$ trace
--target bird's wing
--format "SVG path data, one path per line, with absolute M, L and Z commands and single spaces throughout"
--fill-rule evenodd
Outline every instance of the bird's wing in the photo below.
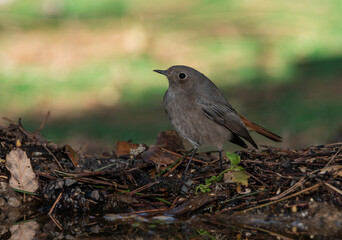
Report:
M 196 102 L 198 106 L 208 118 L 221 125 L 225 127 L 235 134 L 245 139 L 249 142 L 255 147 L 257 148 L 257 145 L 251 137 L 246 127 L 236 111 L 228 104 L 218 102 L 214 102 L 204 97 L 201 96 L 196 98 Z

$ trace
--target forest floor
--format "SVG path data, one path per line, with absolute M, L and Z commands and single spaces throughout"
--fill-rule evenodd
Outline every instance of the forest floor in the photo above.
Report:
M 200 236 L 209 239 L 245 235 L 252 239 L 256 239 L 257 233 L 267 234 L 268 239 L 291 239 L 321 237 L 325 239 L 342 236 L 342 143 L 334 143 L 294 150 L 262 146 L 258 149 L 249 149 L 225 155 L 221 169 L 217 152 L 196 153 L 186 174 L 184 170 L 188 162 L 182 140 L 173 130 L 160 133 L 155 144 L 150 146 L 128 142 L 118 142 L 112 152 L 99 155 L 84 154 L 67 145 L 59 146 L 44 139 L 40 134 L 41 128 L 34 132 L 27 132 L 20 123 L 11 121 L 8 127 L 0 127 L 0 208 L 1 236 L 5 238 L 9 236 L 9 231 L 14 234 L 13 226 L 21 226 L 21 229 L 45 229 L 45 234 L 56 235 L 56 230 L 78 236 L 94 236 L 100 232 L 113 231 L 118 235 L 137 234 L 145 236 L 151 234 L 148 229 L 161 236 L 176 236 L 183 226 L 193 237 Z M 105 222 L 115 223 L 116 230 L 109 230 L 106 224 L 99 224 L 100 218 Z M 35 219 L 39 215 L 51 219 L 48 226 L 46 220 L 25 221 L 29 219 Z M 76 223 L 85 227 L 75 230 Z M 72 223 L 66 223 L 72 217 Z

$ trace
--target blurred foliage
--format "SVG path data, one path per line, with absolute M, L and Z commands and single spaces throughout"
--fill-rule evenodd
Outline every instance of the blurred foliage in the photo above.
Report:
M 289 144 L 317 143 L 329 139 L 340 126 L 342 99 L 340 89 L 342 45 L 342 2 L 338 0 L 315 1 L 266 1 L 236 0 L 232 1 L 214 0 L 166 1 L 104 0 L 90 1 L 72 0 L 0 0 L 0 110 L 3 116 L 15 117 L 23 116 L 30 128 L 48 110 L 52 110 L 52 118 L 44 132 L 48 139 L 60 141 L 69 136 L 81 133 L 92 137 L 116 140 L 153 141 L 157 132 L 170 127 L 162 109 L 162 96 L 167 87 L 167 81 L 151 71 L 156 68 L 166 68 L 175 64 L 183 64 L 193 66 L 208 76 L 219 86 L 236 109 L 255 121 L 275 131 L 289 136 Z

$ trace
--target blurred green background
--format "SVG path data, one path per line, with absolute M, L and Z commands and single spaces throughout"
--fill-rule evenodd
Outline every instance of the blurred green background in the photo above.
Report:
M 304 145 L 325 143 L 340 140 L 342 111 L 342 0 L 317 1 L 213 0 L 164 1 L 108 0 L 85 1 L 79 0 L 0 0 L 0 117 L 7 117 L 16 120 L 21 116 L 25 128 L 33 131 L 37 128 L 47 111 L 51 110 L 51 116 L 42 133 L 46 139 L 62 144 L 69 143 L 76 147 L 86 145 L 94 150 L 112 149 L 116 141 L 131 139 L 135 142 L 154 143 L 157 133 L 172 128 L 163 111 L 162 96 L 169 85 L 163 76 L 153 73 L 152 69 L 165 69 L 172 65 L 183 64 L 196 68 L 213 80 L 219 87 L 236 110 L 251 120 L 272 130 L 284 137 L 284 143 L 276 146 L 300 148 Z M 253 135 L 259 143 L 271 144 L 267 139 Z M 0 124 L 7 125 L 6 121 L 1 119 Z M 237 149 L 232 144 L 227 149 Z

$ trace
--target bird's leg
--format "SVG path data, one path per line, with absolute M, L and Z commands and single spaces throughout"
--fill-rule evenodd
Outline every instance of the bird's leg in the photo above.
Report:
M 223 166 L 222 153 L 223 150 L 221 149 L 219 149 L 220 166 L 222 172 L 223 170 Z
M 194 157 L 195 154 L 198 149 L 198 146 L 197 148 L 195 147 L 190 158 L 185 170 L 183 174 L 183 176 L 185 176 L 191 162 L 193 157 Z

